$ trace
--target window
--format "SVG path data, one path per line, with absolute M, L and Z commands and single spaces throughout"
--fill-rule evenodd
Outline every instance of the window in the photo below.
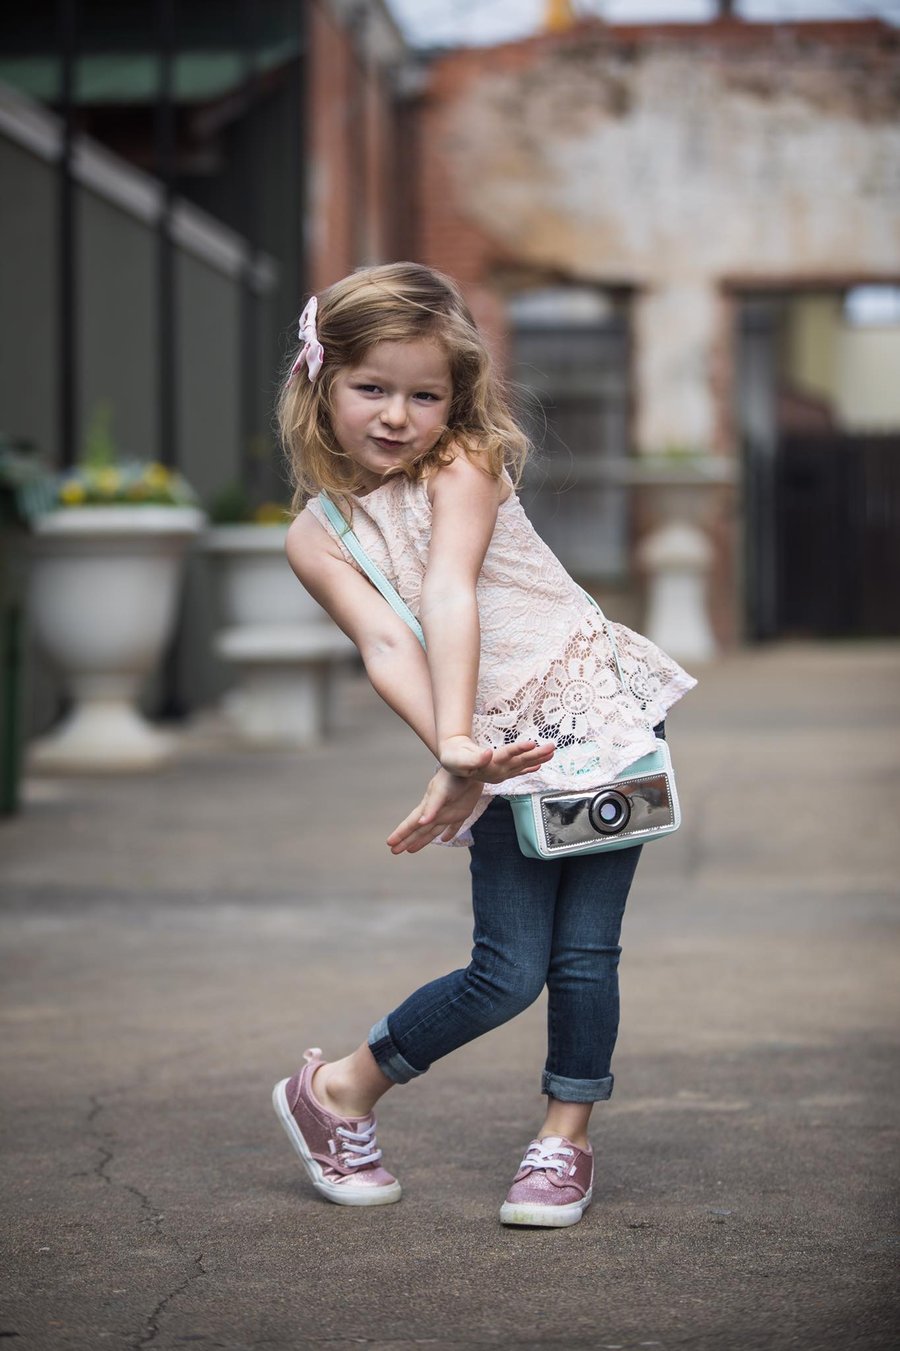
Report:
M 608 467 L 628 456 L 628 377 L 627 322 L 621 306 L 600 290 L 573 287 L 537 290 L 516 294 L 509 302 L 512 344 L 511 378 L 519 392 L 519 413 L 536 451 L 526 473 L 522 496 L 535 527 L 567 568 L 585 581 L 615 580 L 627 571 L 627 492 L 611 480 Z

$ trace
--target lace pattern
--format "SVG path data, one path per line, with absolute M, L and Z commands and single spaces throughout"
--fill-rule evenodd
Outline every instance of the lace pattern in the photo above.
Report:
M 533 774 L 502 785 L 486 785 L 476 818 L 495 794 L 573 788 L 589 779 L 602 783 L 655 747 L 653 728 L 697 681 L 643 635 L 604 618 L 533 529 L 517 497 L 513 493 L 501 507 L 476 590 L 481 628 L 481 654 L 472 733 L 479 744 L 497 747 L 520 739 L 553 740 L 558 746 L 553 758 Z M 418 614 L 430 538 L 431 506 L 425 486 L 397 476 L 354 503 L 352 525 L 366 551 L 394 585 L 414 614 Z M 308 505 L 318 522 L 335 535 L 315 500 Z M 618 678 L 609 632 L 614 634 L 623 679 Z

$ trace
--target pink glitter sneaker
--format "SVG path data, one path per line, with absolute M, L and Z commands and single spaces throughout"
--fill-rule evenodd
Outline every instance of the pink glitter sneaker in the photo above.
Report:
M 312 1077 L 323 1062 L 320 1048 L 310 1048 L 304 1052 L 305 1065 L 298 1073 L 276 1085 L 272 1095 L 274 1108 L 317 1191 L 335 1204 L 357 1206 L 375 1206 L 399 1201 L 402 1193 L 400 1184 L 380 1163 L 382 1153 L 375 1140 L 375 1117 L 344 1118 L 328 1112 L 314 1096 L 311 1089 Z
M 550 1227 L 564 1227 L 578 1223 L 592 1198 L 593 1158 L 592 1149 L 582 1150 L 564 1137 L 550 1136 L 531 1141 L 500 1213 L 501 1223 L 512 1225 Z

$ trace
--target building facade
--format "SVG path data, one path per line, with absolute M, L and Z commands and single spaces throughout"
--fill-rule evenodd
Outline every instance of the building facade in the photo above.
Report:
M 900 384 L 892 375 L 900 342 L 900 314 L 863 322 L 865 287 L 888 299 L 900 284 L 900 56 L 897 32 L 877 22 L 758 25 L 727 19 L 707 25 L 618 27 L 591 20 L 497 47 L 412 55 L 381 0 L 157 0 L 143 7 L 37 0 L 5 23 L 0 58 L 0 162 L 4 256 L 19 260 L 0 277 L 0 412 L 6 432 L 34 441 L 54 466 L 74 460 L 98 404 L 111 403 L 121 451 L 178 465 L 210 503 L 220 488 L 237 481 L 251 497 L 278 497 L 285 488 L 271 414 L 304 299 L 359 265 L 412 256 L 459 278 L 539 450 L 523 489 L 538 527 L 575 574 L 628 622 L 642 624 L 646 591 L 637 544 L 658 518 L 659 502 L 633 466 L 700 467 L 711 486 L 680 494 L 714 546 L 709 602 L 719 645 L 786 632 L 897 632 Z M 211 652 L 217 616 L 205 558 L 193 559 L 176 648 L 145 700 L 149 712 L 179 715 L 214 701 L 230 677 Z M 36 658 L 35 727 L 45 726 L 59 707 L 53 677 Z M 840 605 L 806 616 L 803 598 L 843 589 Z M 879 595 L 864 617 L 847 609 L 865 589 Z
M 551 423 L 544 458 L 550 486 L 573 485 L 543 509 L 560 541 L 575 541 L 569 561 L 592 582 L 615 581 L 624 560 L 597 538 L 593 564 L 585 544 L 585 491 L 606 502 L 605 525 L 630 540 L 645 514 L 646 494 L 591 487 L 606 462 L 632 456 L 668 460 L 713 457 L 733 465 L 735 488 L 710 492 L 703 513 L 715 549 L 711 606 L 718 639 L 727 647 L 752 630 L 746 598 L 756 585 L 740 486 L 746 455 L 773 459 L 783 430 L 779 410 L 794 396 L 814 393 L 797 378 L 801 347 L 809 354 L 828 312 L 840 318 L 846 293 L 862 285 L 895 288 L 900 280 L 900 52 L 897 32 L 876 21 L 767 25 L 725 19 L 706 25 L 615 27 L 594 20 L 501 47 L 452 51 L 434 59 L 421 109 L 420 246 L 423 259 L 460 277 L 516 381 L 540 384 Z M 820 400 L 827 425 L 836 435 L 857 428 L 873 393 L 853 395 L 874 358 L 848 330 L 837 338 L 846 355 Z M 900 431 L 900 407 L 881 391 L 882 421 L 870 431 Z M 587 397 L 592 361 L 598 377 L 593 403 Z M 877 349 L 887 361 L 893 337 L 887 333 Z

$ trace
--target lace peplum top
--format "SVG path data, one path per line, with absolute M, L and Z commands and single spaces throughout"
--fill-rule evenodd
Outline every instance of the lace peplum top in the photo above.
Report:
M 481 632 L 481 651 L 472 734 L 477 744 L 497 747 L 524 739 L 556 742 L 555 756 L 534 773 L 497 785 L 486 784 L 474 821 L 495 794 L 574 788 L 581 784 L 608 780 L 656 746 L 653 729 L 675 702 L 697 682 L 647 638 L 622 625 L 606 620 L 534 530 L 514 492 L 501 505 L 476 590 Z M 353 528 L 366 551 L 417 616 L 431 533 L 431 504 L 424 484 L 396 475 L 365 496 L 353 498 Z M 337 539 L 348 560 L 357 567 L 314 498 L 307 506 L 317 521 Z M 614 633 L 622 676 L 620 683 L 606 626 Z M 469 843 L 467 832 L 461 832 L 453 843 Z

